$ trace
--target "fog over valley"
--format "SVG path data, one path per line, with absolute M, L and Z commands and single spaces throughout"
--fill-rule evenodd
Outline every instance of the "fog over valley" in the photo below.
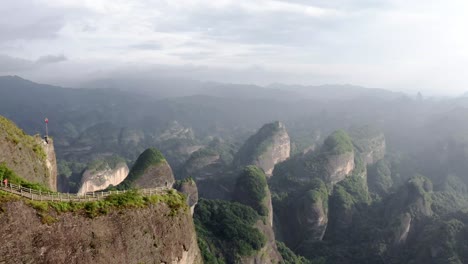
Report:
M 468 263 L 468 91 L 464 73 L 468 51 L 465 31 L 467 2 L 459 0 L 442 1 L 296 0 L 221 1 L 22 0 L 3 2 L 0 9 L 0 221 L 6 232 L 0 232 L 0 263 L 52 263 L 297 264 L 412 263 L 417 264 Z

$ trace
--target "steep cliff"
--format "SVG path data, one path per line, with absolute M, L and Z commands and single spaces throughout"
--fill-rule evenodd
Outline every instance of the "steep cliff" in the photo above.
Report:
M 136 161 L 127 177 L 124 181 L 117 186 L 118 189 L 141 188 L 170 187 L 172 187 L 175 181 L 172 170 L 162 154 L 156 148 L 149 148 L 140 155 Z
M 289 158 L 291 149 L 289 136 L 283 123 L 277 121 L 277 122 L 266 124 L 255 134 L 249 138 L 241 148 L 235 157 L 234 161 L 234 165 L 240 167 L 250 165 L 254 165 L 262 168 L 267 176 L 271 176 L 275 165 L 280 162 Z
M 109 208 L 100 210 L 98 215 L 91 217 L 86 212 L 98 206 L 105 206 L 94 202 L 89 202 L 83 205 L 83 211 L 66 212 L 71 206 L 78 207 L 78 204 L 51 202 L 32 202 L 24 201 L 0 192 L 0 206 L 2 210 L 0 217 L 3 226 L 9 232 L 1 232 L 0 263 L 86 263 L 166 263 L 181 264 L 202 263 L 201 257 L 191 216 L 184 203 L 176 194 L 169 194 L 163 195 L 158 198 L 167 202 L 148 202 L 132 206 L 122 206 L 115 208 Z M 117 197 L 113 198 L 117 200 L 125 201 Z M 108 204 L 113 202 L 109 199 Z
M 354 153 L 353 146 L 349 137 L 343 130 L 339 130 L 332 133 L 325 141 L 321 149 L 321 153 L 322 157 L 325 161 L 325 172 L 326 170 L 325 180 L 333 184 L 338 182 L 342 180 L 351 173 L 355 166 L 354 159 Z
M 273 181 L 281 181 L 287 178 L 305 182 L 309 181 L 315 178 L 320 178 L 326 183 L 335 184 L 349 176 L 355 167 L 355 158 L 353 146 L 350 138 L 343 130 L 337 130 L 327 137 L 320 149 L 316 151 L 297 155 L 292 158 L 281 163 L 276 166 L 273 177 Z
M 108 158 L 106 159 L 98 160 L 93 163 L 84 171 L 81 182 L 81 185 L 79 189 L 78 194 L 83 194 L 87 192 L 92 192 L 96 191 L 103 190 L 110 186 L 116 186 L 122 182 L 127 176 L 130 170 L 124 160 L 116 158 Z
M 357 150 L 358 154 L 363 162 L 367 165 L 371 165 L 384 158 L 386 150 L 386 142 L 385 138 L 384 133 L 380 131 L 375 128 L 369 126 L 360 127 L 352 128 L 349 132 L 352 139 L 354 145 Z
M 0 163 L 4 163 L 9 168 L 22 178 L 30 182 L 38 183 L 52 190 L 56 190 L 57 186 L 57 167 L 53 141 L 50 137 L 48 144 L 38 136 L 33 137 L 28 135 L 22 130 L 17 127 L 13 122 L 4 117 L 0 116 Z
M 178 191 L 184 194 L 187 198 L 187 204 L 190 208 L 192 216 L 193 215 L 195 206 L 198 202 L 198 190 L 197 186 L 195 182 L 192 178 L 186 178 L 186 179 L 178 181 L 174 184 L 174 188 Z
M 395 245 L 400 245 L 405 243 L 410 233 L 414 231 L 420 221 L 433 215 L 432 206 L 432 198 L 431 198 L 433 189 L 431 181 L 423 176 L 417 175 L 413 177 L 394 194 L 390 196 L 389 201 L 386 205 L 385 216 L 390 221 L 389 225 L 393 227 L 392 231 L 391 240 Z
M 259 168 L 251 165 L 246 167 L 242 172 L 237 181 L 234 193 L 234 199 L 237 201 L 253 208 L 264 219 L 260 219 L 255 223 L 255 227 L 259 229 L 264 235 L 266 238 L 266 244 L 256 254 L 249 256 L 244 256 L 242 259 L 242 263 L 279 263 L 282 259 L 277 248 L 275 236 L 273 229 L 273 209 L 272 205 L 271 194 L 266 181 L 266 176 L 263 171 Z

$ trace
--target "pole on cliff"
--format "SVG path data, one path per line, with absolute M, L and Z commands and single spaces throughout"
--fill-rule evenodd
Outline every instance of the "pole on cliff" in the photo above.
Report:
M 46 143 L 48 143 L 48 122 L 49 122 L 48 118 L 45 118 L 44 122 L 45 121 L 46 132 L 45 139 Z

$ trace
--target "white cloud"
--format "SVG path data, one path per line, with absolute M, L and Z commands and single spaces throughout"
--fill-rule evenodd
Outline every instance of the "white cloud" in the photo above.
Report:
M 18 0 L 5 2 L 0 8 L 0 49 L 11 58 L 21 58 L 33 62 L 45 54 L 67 54 L 67 61 L 61 63 L 76 72 L 76 67 L 86 67 L 86 72 L 104 70 L 131 64 L 146 65 L 159 64 L 178 65 L 193 64 L 210 69 L 220 67 L 237 71 L 256 65 L 275 74 L 271 75 L 258 73 L 257 82 L 282 81 L 275 77 L 281 76 L 284 81 L 317 84 L 321 82 L 334 83 L 350 83 L 388 88 L 409 89 L 417 84 L 429 90 L 450 88 L 453 93 L 459 92 L 468 86 L 468 82 L 462 78 L 468 57 L 468 37 L 466 33 L 468 2 L 463 0 L 438 1 L 434 0 L 391 0 L 385 1 L 363 0 L 254 0 L 176 0 L 170 1 L 142 0 Z M 47 76 L 47 69 L 52 69 L 53 65 L 41 68 L 41 76 Z M 10 61 L 17 69 L 21 63 Z

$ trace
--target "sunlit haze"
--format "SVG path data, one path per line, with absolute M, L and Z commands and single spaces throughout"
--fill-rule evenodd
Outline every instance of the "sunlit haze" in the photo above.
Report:
M 90 80 L 120 74 L 148 76 L 175 77 L 236 83 L 251 83 L 263 85 L 278 83 L 319 85 L 324 84 L 350 84 L 401 91 L 413 94 L 420 90 L 423 94 L 458 95 L 468 90 L 465 74 L 468 63 L 468 34 L 466 30 L 468 2 L 464 0 L 435 1 L 369 0 L 319 0 L 315 1 L 229 0 L 179 0 L 173 1 L 129 0 L 4 0 L 0 6 L 0 75 L 14 74 L 36 81 L 76 87 Z

